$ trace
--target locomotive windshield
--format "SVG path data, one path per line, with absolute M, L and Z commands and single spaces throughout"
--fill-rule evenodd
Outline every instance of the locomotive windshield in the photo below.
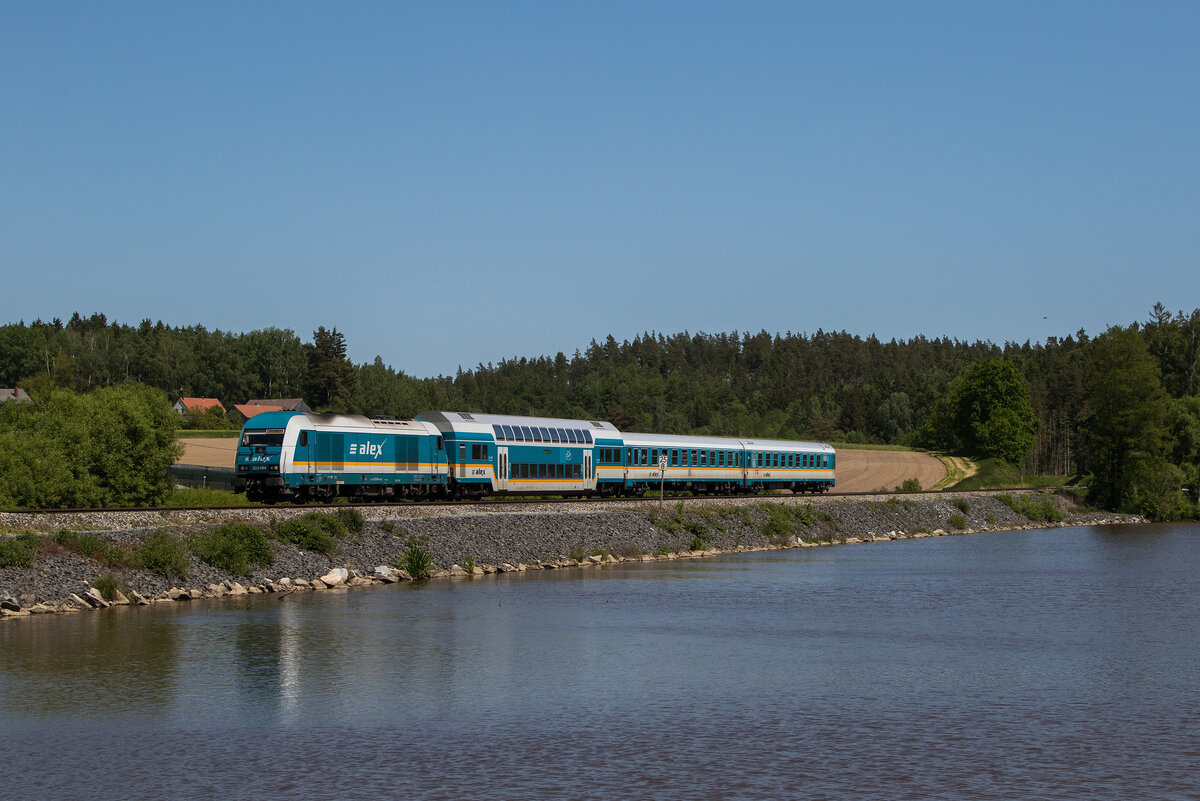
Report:
M 285 433 L 281 430 L 268 430 L 250 431 L 244 432 L 241 442 L 241 447 L 268 446 L 282 446 Z

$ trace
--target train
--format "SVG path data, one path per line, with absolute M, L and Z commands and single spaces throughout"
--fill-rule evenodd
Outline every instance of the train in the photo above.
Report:
M 821 494 L 836 485 L 836 451 L 825 443 L 721 437 L 665 435 L 623 432 L 609 422 L 429 410 L 407 420 L 356 415 L 282 411 L 261 413 L 247 420 L 241 432 L 236 457 L 235 491 L 261 503 L 331 501 L 341 496 L 363 501 L 479 498 L 504 495 L 639 496 L 652 489 L 705 494 L 757 493 L 774 490 Z

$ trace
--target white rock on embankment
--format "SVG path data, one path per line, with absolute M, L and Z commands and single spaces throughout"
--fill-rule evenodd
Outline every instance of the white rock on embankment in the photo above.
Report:
M 170 579 L 142 570 L 116 570 L 60 548 L 44 548 L 33 568 L 0 568 L 0 616 L 11 617 L 111 606 L 92 584 L 111 573 L 127 591 L 120 601 L 135 604 L 269 593 L 280 594 L 410 580 L 397 561 L 410 535 L 421 538 L 439 576 L 476 576 L 525 570 L 596 566 L 617 562 L 701 556 L 732 551 L 859 542 L 1040 527 L 988 494 L 964 494 L 959 496 L 925 495 L 843 499 L 782 496 L 732 501 L 699 499 L 635 503 L 502 505 L 482 508 L 379 507 L 362 510 L 367 522 L 362 533 L 349 535 L 332 558 L 272 540 L 273 563 L 244 576 L 228 574 L 190 556 L 187 579 Z M 48 533 L 63 527 L 96 533 L 115 546 L 129 546 L 161 527 L 180 539 L 233 518 L 260 525 L 313 510 L 253 509 L 235 513 L 134 512 L 106 516 L 30 516 L 18 522 L 0 513 L 0 530 L 37 527 Z M 1081 512 L 1061 496 L 1049 496 L 1067 517 L 1061 525 L 1138 521 L 1130 517 Z

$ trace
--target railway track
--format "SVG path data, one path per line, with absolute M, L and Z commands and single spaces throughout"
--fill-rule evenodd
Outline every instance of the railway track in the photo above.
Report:
M 339 504 L 361 509 L 384 509 L 509 506 L 560 504 L 615 503 L 636 503 L 657 502 L 660 497 L 651 493 L 638 497 L 575 497 L 557 498 L 531 497 L 487 498 L 481 500 L 380 502 Z M 933 490 L 828 492 L 819 495 L 761 494 L 666 496 L 663 502 L 683 500 L 722 500 L 759 501 L 775 499 L 822 499 L 882 496 L 965 495 L 991 494 L 1030 490 L 1045 492 L 1067 489 L 1066 487 L 1040 487 L 1036 488 L 1001 488 L 961 491 L 950 489 Z M 0 509 L 0 513 L 35 515 L 157 512 L 231 511 L 273 509 L 314 510 L 334 508 L 334 504 L 309 503 L 305 504 L 202 506 L 119 507 L 33 509 Z

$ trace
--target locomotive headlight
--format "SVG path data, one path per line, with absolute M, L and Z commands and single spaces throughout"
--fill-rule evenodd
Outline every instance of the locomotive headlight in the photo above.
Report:
M 278 473 L 279 471 L 279 466 L 277 465 L 272 465 L 269 467 L 269 471 L 273 473 Z

